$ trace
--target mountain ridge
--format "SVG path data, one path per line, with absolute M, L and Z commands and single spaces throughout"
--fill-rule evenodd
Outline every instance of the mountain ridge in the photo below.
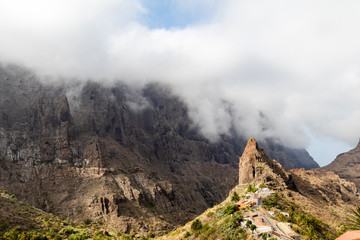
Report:
M 343 178 L 350 181 L 354 182 L 357 186 L 359 189 L 360 187 L 360 139 L 359 142 L 355 148 L 346 152 L 339 154 L 329 165 L 322 167 L 322 169 L 334 172 Z

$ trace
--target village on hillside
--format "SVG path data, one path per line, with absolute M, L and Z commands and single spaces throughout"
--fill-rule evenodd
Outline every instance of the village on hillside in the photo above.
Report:
M 262 207 L 262 200 L 266 197 L 276 193 L 268 188 L 264 187 L 254 192 L 250 191 L 246 194 L 244 198 L 239 200 L 235 205 L 237 206 L 238 210 L 249 209 L 244 214 L 244 219 L 240 225 L 245 229 L 250 225 L 254 225 L 252 233 L 257 236 L 260 237 L 266 234 L 270 238 L 291 240 L 292 239 L 302 239 L 300 235 L 295 232 L 291 227 L 290 223 L 285 223 L 278 221 L 273 218 L 275 214 L 274 211 L 269 211 Z M 289 213 L 280 211 L 279 213 L 287 217 L 289 216 Z

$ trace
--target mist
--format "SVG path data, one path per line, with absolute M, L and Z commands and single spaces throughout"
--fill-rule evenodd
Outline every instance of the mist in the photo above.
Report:
M 179 15 L 189 11 L 193 14 L 201 10 L 201 17 L 181 26 L 169 26 L 162 28 L 150 23 L 148 1 L 132 0 L 79 0 L 75 1 L 63 0 L 46 1 L 4 0 L 0 2 L 0 61 L 4 63 L 16 63 L 32 69 L 45 81 L 58 84 L 65 79 L 92 80 L 108 85 L 121 81 L 136 89 L 140 89 L 149 83 L 156 82 L 170 87 L 173 94 L 179 96 L 189 108 L 189 116 L 204 136 L 214 142 L 223 134 L 229 134 L 231 130 L 248 137 L 265 138 L 270 137 L 278 139 L 287 146 L 301 148 L 308 146 L 313 135 L 355 145 L 360 135 L 360 44 L 360 34 L 358 30 L 360 1 L 287 1 L 283 0 L 269 1 L 237 1 L 233 0 L 213 1 L 172 1 Z

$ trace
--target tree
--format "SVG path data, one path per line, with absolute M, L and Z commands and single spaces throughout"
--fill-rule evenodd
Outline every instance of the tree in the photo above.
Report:
M 352 210 L 353 214 L 354 215 L 347 218 L 346 219 L 348 223 L 347 225 L 346 225 L 348 229 L 353 230 L 360 230 L 360 206 L 358 207 L 356 207 L 355 211 L 354 209 Z
M 251 220 L 247 220 L 246 225 L 247 229 L 248 228 L 251 226 L 252 222 Z
M 250 230 L 251 228 L 251 230 L 253 233 L 256 228 L 257 228 L 256 225 L 251 225 Z
M 202 227 L 202 222 L 198 219 L 197 219 L 193 221 L 191 225 L 191 229 L 194 231 L 200 230 Z
M 239 201 L 240 200 L 240 196 L 236 193 L 238 192 L 234 192 L 232 196 L 232 199 L 230 200 L 235 201 Z

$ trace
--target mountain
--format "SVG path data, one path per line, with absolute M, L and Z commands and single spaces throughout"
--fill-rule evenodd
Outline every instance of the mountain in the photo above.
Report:
M 339 154 L 335 159 L 335 160 L 328 165 L 322 168 L 325 170 L 332 171 L 339 175 L 341 177 L 347 180 L 354 182 L 357 186 L 359 189 L 360 187 L 360 140 L 358 144 L 354 149 L 353 149 L 345 153 Z
M 238 157 L 242 152 L 246 143 L 243 136 L 225 136 L 217 143 L 211 142 L 200 135 L 187 114 L 186 106 L 165 87 L 155 84 L 149 85 L 140 91 L 136 91 L 120 83 L 106 86 L 93 82 L 64 81 L 60 83 L 46 84 L 30 71 L 16 66 L 0 67 L 0 189 L 5 189 L 14 194 L 22 201 L 47 211 L 57 213 L 71 220 L 91 219 L 96 220 L 102 219 L 106 228 L 124 232 L 129 232 L 135 229 L 139 232 L 155 231 L 163 232 L 194 217 L 205 209 L 223 200 L 228 192 L 236 185 L 238 178 Z M 259 143 L 288 168 L 300 167 L 311 168 L 318 166 L 305 150 L 291 149 L 268 139 Z
M 185 225 L 165 235 L 160 239 L 264 239 L 269 236 L 284 239 L 334 239 L 343 232 L 346 219 L 350 214 L 349 209 L 353 209 L 360 204 L 360 194 L 354 183 L 342 179 L 334 173 L 319 169 L 310 170 L 300 169 L 287 170 L 275 160 L 271 160 L 264 151 L 258 145 L 255 139 L 250 139 L 247 144 L 243 153 L 239 160 L 239 184 L 231 190 L 228 198 L 221 203 L 209 209 Z

